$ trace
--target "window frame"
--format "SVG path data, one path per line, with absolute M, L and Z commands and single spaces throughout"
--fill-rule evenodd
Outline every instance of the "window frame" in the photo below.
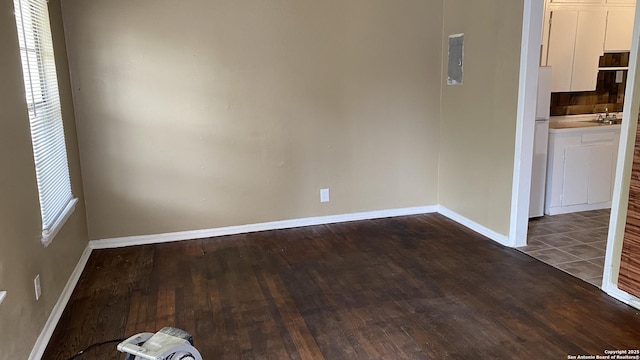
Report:
M 53 43 L 47 0 L 14 0 L 15 15 L 25 92 L 25 97 L 30 126 L 42 224 L 42 245 L 48 246 L 74 211 L 78 199 L 73 196 L 64 129 Z

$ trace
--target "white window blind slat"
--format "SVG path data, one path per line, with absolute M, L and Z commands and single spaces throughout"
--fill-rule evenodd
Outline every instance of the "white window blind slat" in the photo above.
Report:
M 42 220 L 43 242 L 46 246 L 73 209 L 76 201 L 73 197 L 71 187 L 58 87 L 53 46 L 46 0 L 14 0 L 16 18 L 27 104 L 29 116 Z

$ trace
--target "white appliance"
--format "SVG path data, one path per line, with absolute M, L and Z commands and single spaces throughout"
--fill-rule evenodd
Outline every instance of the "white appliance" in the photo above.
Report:
M 545 189 L 546 181 L 547 157 L 550 108 L 551 87 L 552 77 L 551 67 L 540 67 L 538 81 L 534 141 L 531 184 L 529 218 L 543 216 L 544 212 Z

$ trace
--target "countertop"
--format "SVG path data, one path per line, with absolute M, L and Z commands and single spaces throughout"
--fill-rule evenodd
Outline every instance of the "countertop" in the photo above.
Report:
M 558 132 L 565 132 L 582 131 L 586 130 L 590 131 L 617 130 L 621 128 L 621 124 L 612 124 L 594 121 L 596 115 L 592 114 L 585 115 L 561 116 L 551 116 L 549 123 L 549 128 L 551 133 Z
M 573 129 L 577 128 L 598 127 L 610 127 L 615 126 L 620 127 L 620 124 L 601 123 L 593 121 L 584 121 L 566 122 L 554 123 L 550 121 L 550 129 Z

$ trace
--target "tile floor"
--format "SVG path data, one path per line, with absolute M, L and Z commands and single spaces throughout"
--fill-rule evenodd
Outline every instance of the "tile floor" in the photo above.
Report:
M 608 229 L 610 209 L 547 216 L 530 220 L 529 225 L 528 246 L 517 248 L 529 255 L 590 283 L 598 287 L 601 286 Z

